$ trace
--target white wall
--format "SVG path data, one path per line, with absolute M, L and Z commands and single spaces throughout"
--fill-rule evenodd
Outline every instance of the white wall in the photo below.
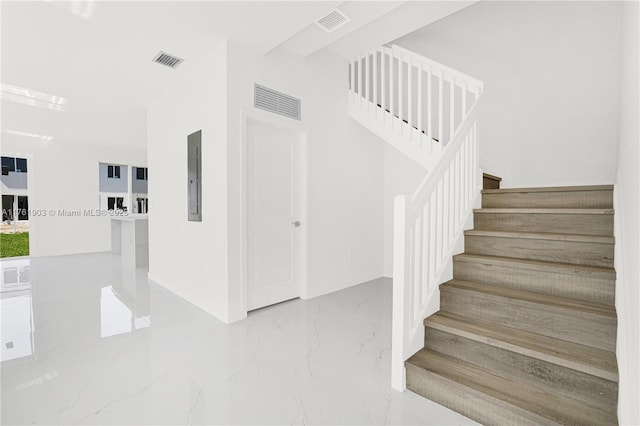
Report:
M 313 297 L 383 276 L 383 145 L 381 141 L 350 118 L 347 109 L 347 61 L 330 52 L 322 51 L 305 59 L 282 51 L 261 56 L 238 46 L 229 47 L 229 57 L 229 193 L 230 271 L 230 311 L 241 317 L 239 286 L 241 275 L 241 233 L 240 150 L 242 118 L 241 112 L 257 115 L 268 120 L 282 120 L 276 116 L 253 109 L 253 89 L 255 82 L 302 99 L 302 122 L 298 123 L 308 135 L 308 215 L 308 250 L 308 289 L 306 297 Z
M 503 187 L 614 183 L 616 162 L 615 146 L 617 130 L 620 2 L 514 2 L 480 2 L 399 39 L 395 43 L 483 80 L 485 85 L 481 115 L 481 166 L 486 172 L 503 177 Z
M 131 150 L 117 146 L 111 147 L 91 144 L 66 142 L 55 139 L 47 143 L 29 138 L 3 134 L 2 139 L 2 154 L 22 156 L 28 158 L 28 185 L 29 205 L 30 211 L 39 210 L 45 212 L 46 216 L 31 215 L 29 222 L 30 226 L 30 255 L 36 257 L 107 251 L 111 249 L 111 230 L 109 217 L 84 216 L 84 209 L 93 210 L 99 209 L 99 187 L 98 164 L 104 162 L 119 164 L 146 164 L 146 153 L 142 150 Z M 80 216 L 61 216 L 57 210 L 80 211 Z
M 149 183 L 150 212 L 149 217 L 149 241 L 150 253 L 149 278 L 211 314 L 226 321 L 228 317 L 227 300 L 228 296 L 227 253 L 227 170 L 226 43 L 213 48 L 211 53 L 167 89 L 162 96 L 148 107 L 147 118 L 148 148 L 148 163 L 151 176 Z M 202 222 L 187 221 L 187 135 L 202 129 Z
M 405 194 L 410 197 L 415 191 L 420 183 L 426 175 L 426 170 L 391 146 L 385 144 L 384 157 L 384 269 L 383 273 L 385 277 L 393 277 L 393 241 L 394 199 L 397 194 Z
M 620 82 L 620 107 L 617 160 L 617 178 L 614 192 L 616 204 L 616 252 L 615 256 L 617 276 L 616 293 L 616 305 L 618 316 L 618 360 L 620 377 L 619 386 L 619 420 L 621 424 L 640 424 L 640 364 L 640 268 L 638 262 L 640 258 L 640 166 L 639 95 L 640 88 L 638 81 L 640 70 L 639 66 L 640 36 L 639 30 L 640 10 L 638 2 L 625 2 L 622 9 L 622 48 Z

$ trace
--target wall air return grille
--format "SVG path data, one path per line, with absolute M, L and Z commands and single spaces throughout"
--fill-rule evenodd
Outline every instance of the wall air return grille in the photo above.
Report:
M 175 56 L 166 53 L 161 51 L 153 58 L 153 62 L 169 67 L 173 69 L 177 68 L 184 60 Z
M 347 16 L 338 9 L 334 9 L 330 13 L 316 21 L 316 24 L 326 31 L 330 33 L 349 22 L 351 20 Z
M 297 120 L 301 120 L 301 100 L 257 84 L 255 84 L 254 91 L 254 107 Z

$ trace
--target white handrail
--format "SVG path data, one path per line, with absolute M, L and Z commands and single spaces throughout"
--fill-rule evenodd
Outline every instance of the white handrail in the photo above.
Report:
M 405 360 L 424 346 L 423 318 L 438 306 L 437 290 L 456 245 L 462 235 L 463 228 L 472 211 L 473 202 L 479 193 L 480 173 L 478 158 L 478 116 L 479 100 L 483 90 L 483 83 L 472 77 L 396 45 L 389 47 L 380 47 L 362 57 L 352 60 L 350 64 L 349 109 L 351 116 L 409 157 L 427 169 L 427 174 L 412 197 L 397 195 L 394 201 L 394 230 L 393 293 L 391 383 L 398 390 L 405 390 Z
M 433 60 L 425 57 L 414 52 L 396 45 L 392 45 L 391 50 L 402 53 L 406 57 L 410 57 L 426 66 L 431 66 L 440 72 L 454 76 L 462 81 L 466 81 L 473 86 L 477 88 L 481 91 L 483 90 L 483 82 L 462 72 L 449 67 Z

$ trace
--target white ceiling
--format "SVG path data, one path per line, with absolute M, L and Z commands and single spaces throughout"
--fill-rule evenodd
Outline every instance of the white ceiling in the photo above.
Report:
M 130 119 L 144 117 L 144 107 L 160 94 L 169 83 L 187 70 L 224 38 L 265 52 L 271 50 L 315 20 L 339 5 L 339 1 L 317 2 L 246 2 L 84 1 L 62 2 L 55 1 L 19 2 L 1 1 L 1 16 L 2 83 L 67 99 L 64 112 L 2 101 L 3 130 L 46 135 L 59 139 L 112 144 L 144 148 L 144 118 L 135 132 L 131 132 Z M 161 50 L 179 56 L 186 61 L 175 71 L 150 61 Z
M 162 92 L 164 88 L 224 39 L 267 53 L 277 48 L 287 49 L 304 56 L 327 46 L 347 58 L 354 49 L 366 50 L 399 37 L 432 21 L 444 11 L 462 8 L 472 2 L 336 1 L 234 1 L 93 1 L 89 0 L 57 1 L 1 1 L 1 80 L 3 84 L 65 98 L 63 111 L 2 100 L 2 135 L 25 133 L 47 136 L 57 140 L 126 146 L 138 149 L 145 149 L 145 107 Z M 313 23 L 338 6 L 353 20 L 333 33 L 325 33 Z M 175 70 L 155 64 L 150 60 L 161 50 L 186 60 Z M 424 16 L 407 16 L 416 11 Z M 397 17 L 390 21 L 387 16 Z

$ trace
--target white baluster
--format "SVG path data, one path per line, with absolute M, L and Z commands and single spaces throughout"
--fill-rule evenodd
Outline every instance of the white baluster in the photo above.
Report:
M 365 88 L 364 83 L 365 85 L 364 70 L 364 57 L 361 57 L 359 61 L 359 77 L 360 95 L 361 107 L 364 100 L 365 94 L 364 90 Z
M 368 53 L 365 57 L 365 95 L 367 102 L 367 109 L 370 110 L 370 104 L 369 106 L 370 97 L 370 62 L 369 55 Z
M 409 130 L 409 140 L 412 140 L 413 131 L 413 122 L 412 111 L 413 101 L 412 78 L 413 70 L 412 59 L 411 56 L 407 62 L 407 81 L 408 79 L 407 88 L 407 105 L 408 103 L 407 112 L 407 122 Z
M 404 77 L 403 68 L 403 58 L 401 53 L 398 57 L 398 78 L 399 82 L 398 95 L 398 104 L 400 132 L 402 134 L 403 129 L 404 103 L 404 99 L 403 101 L 404 96 L 403 81 Z
M 443 85 L 444 75 L 441 70 L 439 78 L 438 107 L 438 137 L 440 144 L 441 148 L 444 148 L 445 140 L 444 141 L 443 120 L 443 96 L 444 98 L 443 89 Z
M 455 202 L 456 206 L 455 211 L 455 220 L 458 225 L 460 223 L 461 213 L 460 209 L 461 209 L 460 197 L 462 185 L 461 155 L 461 151 L 458 151 L 455 156 L 456 179 L 455 196 Z
M 422 230 L 422 246 L 423 250 L 422 261 L 422 271 L 421 294 L 422 294 L 421 301 L 422 304 L 425 304 L 427 300 L 429 280 L 429 264 L 428 259 L 429 251 L 428 242 L 430 221 L 429 210 L 429 206 L 428 202 L 422 210 L 423 223 Z
M 455 129 L 455 110 L 454 106 L 455 98 L 455 76 L 451 74 L 450 87 L 450 128 L 449 141 L 453 137 Z
M 423 135 L 422 130 L 423 132 L 423 127 L 422 123 L 423 123 L 422 111 L 423 95 L 422 88 L 423 68 L 422 63 L 418 63 L 418 78 L 417 85 L 418 83 L 417 98 L 417 127 L 419 138 L 419 142 L 420 140 L 422 146 Z
M 449 197 L 449 215 L 451 219 L 452 226 L 450 226 L 449 233 L 449 238 L 451 242 L 457 232 L 458 224 L 455 220 L 455 164 L 452 162 L 449 166 L 448 172 L 450 188 L 452 192 Z
M 351 62 L 351 76 L 350 74 L 351 82 L 351 86 L 350 88 L 354 95 L 356 92 L 356 73 L 355 66 L 356 64 L 354 59 L 352 59 Z
M 469 184 L 468 185 L 469 175 L 469 164 L 468 145 L 465 140 L 465 142 L 462 146 L 464 162 L 464 185 L 463 194 L 464 200 L 463 209 L 466 210 L 468 206 L 468 193 L 467 195 Z
M 374 49 L 373 54 L 373 104 L 376 118 L 378 114 L 378 82 L 379 84 L 378 77 L 378 59 L 377 61 L 378 51 Z
M 383 119 L 386 120 L 385 98 L 386 92 L 386 77 L 385 62 L 386 54 L 384 48 L 381 52 L 381 103 L 380 101 L 382 111 Z
M 437 215 L 437 221 L 438 225 L 437 230 L 438 230 L 437 239 L 437 261 L 439 265 L 444 255 L 443 244 L 443 231 L 442 224 L 444 220 L 443 203 L 443 183 L 441 179 L 437 186 L 437 208 L 438 206 Z
M 473 136 L 475 152 L 475 170 L 474 172 L 476 176 L 476 181 L 473 189 L 479 189 L 482 177 L 479 174 L 480 167 L 479 166 L 479 150 L 480 148 L 479 143 L 478 128 L 477 121 L 475 121 L 473 127 Z
M 414 223 L 414 242 L 415 246 L 414 267 L 414 279 L 413 283 L 414 291 L 414 305 L 416 309 L 416 314 L 413 318 L 418 321 L 421 313 L 421 286 L 420 284 L 422 280 L 422 259 L 423 255 L 422 238 L 423 229 L 422 226 L 422 215 L 420 214 Z
M 461 121 L 460 125 L 462 125 L 462 123 L 465 119 L 467 115 L 467 83 L 468 82 L 464 81 L 462 87 L 462 108 Z
M 390 72 L 390 96 L 389 100 L 390 104 L 391 120 L 391 126 L 393 129 L 395 120 L 394 119 L 396 110 L 395 103 L 395 83 L 394 68 L 395 70 L 394 61 L 394 56 L 393 52 L 390 52 L 390 62 L 389 66 Z
M 451 224 L 449 208 L 449 198 L 450 188 L 448 176 L 448 173 L 445 172 L 442 180 L 443 184 L 443 201 L 442 205 L 443 207 L 443 245 L 444 253 L 442 254 L 447 254 L 449 246 L 449 228 Z
M 415 271 L 414 267 L 416 254 L 415 251 L 415 222 L 408 222 L 409 227 L 408 234 L 408 266 L 407 274 L 408 292 L 407 291 L 408 299 L 408 308 L 409 328 L 413 324 L 416 315 L 415 298 Z
M 434 99 L 432 89 L 432 68 L 433 67 L 429 66 L 427 74 L 427 131 L 429 147 L 431 153 L 433 146 L 433 138 L 435 134 L 433 130 L 432 121 L 432 100 Z

